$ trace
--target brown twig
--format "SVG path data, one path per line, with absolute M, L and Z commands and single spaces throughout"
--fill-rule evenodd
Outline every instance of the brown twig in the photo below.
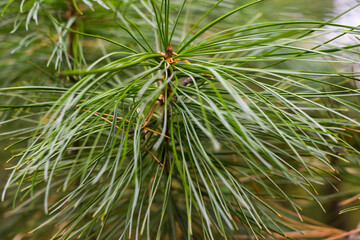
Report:
M 109 114 L 106 114 L 98 112 L 95 112 L 92 114 L 98 117 L 99 117 L 107 122 L 112 125 L 114 123 L 108 119 L 104 117 L 102 117 L 102 115 L 107 116 L 114 118 L 114 116 Z M 145 146 L 144 148 L 147 153 L 160 164 L 161 167 L 163 167 L 163 165 L 159 159 Z M 147 130 L 163 136 L 169 138 L 171 138 L 158 132 L 149 128 L 145 128 L 147 127 L 143 128 Z M 122 129 L 118 128 L 120 127 L 116 125 L 114 126 L 121 131 L 123 131 L 126 135 L 126 132 Z M 82 111 L 90 113 L 92 113 L 91 111 L 83 109 Z M 124 119 L 120 117 L 117 117 L 117 119 L 124 121 Z M 130 122 L 129 120 L 125 120 L 126 122 Z M 80 105 L 75 106 L 78 108 L 79 106 Z M 136 125 L 135 122 L 134 124 Z
M 114 118 L 114 115 L 104 113 L 96 112 L 92 112 L 88 110 L 83 109 L 82 111 L 86 112 L 91 113 L 96 116 L 99 116 L 103 119 L 112 124 L 113 123 L 109 120 L 100 116 L 106 116 Z M 150 128 L 144 127 L 141 128 L 144 129 L 150 132 L 152 132 L 159 135 L 163 136 L 168 139 L 172 139 L 170 137 L 159 132 Z M 130 121 L 121 117 L 116 117 L 118 120 L 125 121 L 129 123 Z M 132 123 L 135 125 L 136 125 L 136 123 Z M 116 126 L 117 128 L 119 127 L 117 126 Z M 79 107 L 78 105 L 77 107 Z
M 355 196 L 340 202 L 338 204 L 339 207 L 342 207 L 351 203 L 355 201 L 360 200 L 360 194 L 359 194 Z
M 146 151 L 159 163 L 162 168 L 163 166 L 163 165 L 159 159 L 157 158 L 156 157 L 149 149 L 148 151 L 148 149 L 145 145 L 145 149 L 144 147 L 145 151 Z
M 143 125 L 142 124 L 142 129 L 145 128 L 146 128 L 147 124 L 151 121 L 153 114 L 158 103 L 158 101 L 156 101 L 156 102 L 150 110 L 150 111 L 145 119 L 145 121 Z
M 360 228 L 356 229 L 355 229 L 351 231 L 347 232 L 331 237 L 324 239 L 327 240 L 335 240 L 343 238 L 348 236 L 352 234 L 358 233 L 360 232 Z
M 327 237 L 337 233 L 339 232 L 328 230 L 323 230 L 325 231 L 317 230 L 309 230 L 311 231 L 291 232 L 284 232 L 285 236 L 275 233 L 271 236 L 269 236 L 265 239 L 288 239 L 290 238 L 295 239 L 312 238 Z M 247 235 L 235 235 L 235 238 L 238 239 L 249 239 L 249 236 Z M 331 239 L 327 239 L 325 240 L 329 240 Z
M 360 130 L 350 128 L 346 127 L 344 127 L 344 129 L 349 130 L 355 132 L 360 133 Z

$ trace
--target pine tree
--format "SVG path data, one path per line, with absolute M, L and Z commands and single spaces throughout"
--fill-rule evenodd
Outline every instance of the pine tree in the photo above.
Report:
M 4 48 L 1 61 L 1 135 L 8 140 L 8 149 L 13 151 L 2 200 L 17 207 L 9 213 L 8 234 L 9 238 L 25 230 L 35 234 L 34 240 L 42 236 L 55 239 L 232 239 L 255 239 L 285 236 L 299 238 L 297 231 L 305 233 L 315 229 L 319 237 L 341 234 L 340 230 L 319 224 L 301 215 L 302 202 L 315 200 L 322 209 L 317 190 L 325 183 L 333 185 L 340 178 L 357 182 L 346 167 L 359 167 L 358 142 L 352 139 L 359 131 L 359 91 L 355 86 L 359 74 L 346 68 L 358 62 L 358 45 L 337 46 L 332 42 L 345 34 L 358 37 L 359 28 L 334 23 L 336 17 L 328 21 L 259 21 L 251 15 L 267 1 L 139 0 L 68 0 L 8 0 L 1 2 L 2 10 L 1 36 Z M 325 37 L 330 33 L 336 33 L 329 39 Z M 358 209 L 354 206 L 343 211 Z

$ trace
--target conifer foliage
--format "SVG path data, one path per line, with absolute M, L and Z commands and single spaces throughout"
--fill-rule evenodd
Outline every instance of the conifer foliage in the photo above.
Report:
M 337 170 L 346 164 L 359 165 L 359 153 L 350 136 L 359 132 L 359 91 L 356 86 L 358 74 L 347 67 L 358 63 L 358 44 L 338 46 L 333 41 L 344 35 L 358 36 L 359 28 L 333 23 L 337 17 L 325 22 L 309 21 L 258 21 L 252 14 L 272 1 L 201 0 L 7 0 L 0 3 L 2 9 L 1 36 L 5 49 L 0 51 L 4 57 L 0 62 L 1 134 L 13 155 L 8 164 L 8 175 L 2 194 L 2 200 L 15 206 L 8 216 L 14 226 L 21 221 L 26 231 L 59 239 L 252 239 L 286 236 L 290 232 L 307 230 L 302 222 L 301 205 L 304 200 L 313 200 L 323 207 L 317 195 L 321 184 L 332 184 L 342 177 Z M 24 230 L 10 227 L 12 235 Z

